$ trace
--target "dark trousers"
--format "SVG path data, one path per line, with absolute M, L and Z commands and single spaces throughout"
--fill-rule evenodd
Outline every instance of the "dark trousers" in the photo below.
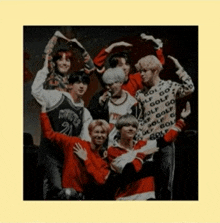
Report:
M 175 148 L 174 143 L 171 144 L 165 147 L 159 149 L 159 152 L 155 153 L 154 157 L 156 169 L 155 174 L 155 185 L 156 199 L 159 200 L 172 200 L 173 198 L 173 183 L 174 179 L 175 161 Z

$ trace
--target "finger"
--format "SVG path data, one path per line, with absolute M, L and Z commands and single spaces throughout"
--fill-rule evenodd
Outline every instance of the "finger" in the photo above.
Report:
M 85 148 L 80 145 L 82 144 L 77 143 L 78 145 L 79 150 L 84 150 L 85 152 Z
M 78 151 L 78 148 L 74 147 L 73 148 L 74 151 Z
M 75 144 L 75 145 L 78 150 L 80 150 L 81 149 L 78 143 Z
M 186 105 L 186 110 L 189 111 L 191 110 L 191 107 L 189 102 L 187 102 Z
M 175 58 L 169 55 L 168 54 L 168 58 L 169 58 L 174 61 L 175 60 L 177 60 Z

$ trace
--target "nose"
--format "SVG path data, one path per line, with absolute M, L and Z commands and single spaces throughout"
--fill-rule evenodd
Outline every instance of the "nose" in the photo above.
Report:
M 79 87 L 82 88 L 84 87 L 84 84 L 81 82 L 80 81 Z
M 109 90 L 110 88 L 110 86 L 108 85 L 106 85 L 106 89 Z
M 65 59 L 61 61 L 64 63 L 62 64 L 67 64 L 67 60 Z

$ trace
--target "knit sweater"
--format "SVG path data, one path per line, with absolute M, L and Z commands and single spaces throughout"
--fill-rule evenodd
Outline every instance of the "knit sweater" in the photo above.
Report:
M 168 130 L 171 126 L 175 124 L 176 118 L 176 99 L 182 98 L 191 94 L 194 90 L 194 86 L 191 77 L 184 71 L 182 74 L 180 79 L 182 82 L 181 84 L 170 80 L 166 81 L 165 80 L 161 80 L 154 86 L 149 89 L 145 88 L 138 90 L 135 96 L 140 106 L 142 111 L 142 115 L 140 116 L 139 123 L 140 123 L 139 127 L 143 137 L 146 137 L 153 140 L 163 136 Z

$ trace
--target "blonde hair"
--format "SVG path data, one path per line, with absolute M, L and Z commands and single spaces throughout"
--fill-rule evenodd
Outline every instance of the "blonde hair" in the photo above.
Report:
M 121 67 L 116 67 L 114 68 L 110 68 L 105 71 L 102 77 L 103 82 L 106 84 L 112 84 L 116 82 L 124 82 L 125 78 L 125 74 Z
M 123 127 L 127 125 L 132 125 L 132 126 L 134 125 L 137 129 L 139 124 L 138 121 L 134 116 L 130 114 L 125 114 L 127 115 L 124 115 L 120 117 L 115 125 L 115 127 L 119 130 Z
M 161 63 L 156 56 L 152 55 L 147 55 L 149 56 L 146 56 L 140 59 L 135 66 L 138 71 L 139 71 L 144 68 L 147 69 L 154 70 L 158 70 L 159 73 L 163 68 L 162 64 Z
M 88 129 L 90 134 L 96 126 L 101 126 L 103 129 L 107 134 L 108 135 L 110 131 L 110 127 L 109 125 L 105 120 L 101 119 L 96 119 L 98 120 L 94 120 L 89 124 Z

